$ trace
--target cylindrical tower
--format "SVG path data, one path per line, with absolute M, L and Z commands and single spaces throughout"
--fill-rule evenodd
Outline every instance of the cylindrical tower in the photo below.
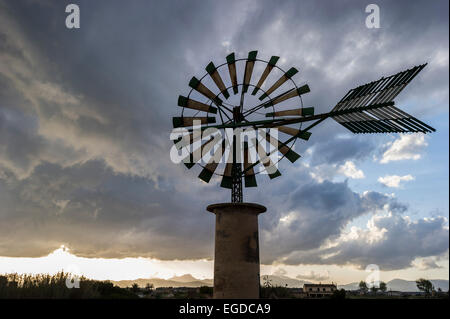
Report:
M 264 206 L 252 203 L 221 203 L 207 206 L 207 210 L 216 215 L 215 245 L 214 272 L 214 298 L 236 298 L 240 299 L 259 298 L 260 267 L 259 256 L 258 215 L 266 211 Z

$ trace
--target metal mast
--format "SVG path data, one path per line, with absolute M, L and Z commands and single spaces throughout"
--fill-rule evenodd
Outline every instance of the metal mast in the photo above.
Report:
M 243 203 L 242 175 L 242 170 L 241 163 L 237 163 L 236 136 L 233 136 L 233 160 L 231 174 L 232 179 L 231 196 L 231 203 Z M 236 124 L 241 122 L 242 118 L 242 112 L 241 114 L 243 99 L 243 93 L 241 96 L 241 106 L 233 108 L 233 122 Z

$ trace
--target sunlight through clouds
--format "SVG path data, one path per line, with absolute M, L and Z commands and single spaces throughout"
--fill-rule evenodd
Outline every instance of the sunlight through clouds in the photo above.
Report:
M 195 260 L 186 260 L 180 261 L 176 260 L 166 261 L 148 258 L 92 258 L 80 257 L 72 254 L 67 247 L 62 246 L 46 256 L 33 258 L 17 257 L 0 257 L 0 273 L 38 274 L 42 273 L 55 274 L 60 271 L 73 272 L 73 269 L 79 270 L 79 274 L 92 279 L 103 280 L 129 280 L 141 278 L 157 278 L 166 279 L 176 276 L 180 276 L 188 273 L 199 279 L 212 278 L 213 262 L 205 259 Z

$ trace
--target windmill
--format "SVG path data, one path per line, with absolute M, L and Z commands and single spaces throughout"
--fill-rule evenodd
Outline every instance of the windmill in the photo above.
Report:
M 273 55 L 268 61 L 257 58 L 257 51 L 250 51 L 247 58 L 236 59 L 234 52 L 228 55 L 225 62 L 217 66 L 211 61 L 206 67 L 206 73 L 200 78 L 193 77 L 189 82 L 190 90 L 187 96 L 179 96 L 178 104 L 181 108 L 181 116 L 172 118 L 175 135 L 174 142 L 178 151 L 185 150 L 183 162 L 189 170 L 197 164 L 201 166 L 200 179 L 209 184 L 213 175 L 218 175 L 221 180 L 219 186 L 231 189 L 231 203 L 213 204 L 206 209 L 216 214 L 215 260 L 214 271 L 214 297 L 219 298 L 257 298 L 259 294 L 259 252 L 257 215 L 266 211 L 264 206 L 243 202 L 243 187 L 257 187 L 256 174 L 265 172 L 269 179 L 279 178 L 278 162 L 285 158 L 293 163 L 301 157 L 293 148 L 297 141 L 307 141 L 311 135 L 311 129 L 328 118 L 331 118 L 354 134 L 377 133 L 431 133 L 435 129 L 396 107 L 394 99 L 427 64 L 420 65 L 349 90 L 330 112 L 315 114 L 313 107 L 303 105 L 303 96 L 311 91 L 308 84 L 297 85 L 292 78 L 299 72 L 296 68 L 283 69 L 277 65 L 279 57 Z M 250 129 L 264 132 L 245 142 L 240 137 L 244 129 Z M 230 129 L 239 132 L 231 136 L 226 134 L 213 135 Z M 281 135 L 274 137 L 269 131 L 274 131 Z

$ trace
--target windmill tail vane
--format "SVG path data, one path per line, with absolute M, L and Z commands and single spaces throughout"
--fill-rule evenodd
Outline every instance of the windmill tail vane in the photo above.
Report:
M 331 111 L 332 117 L 334 120 L 354 133 L 390 133 L 421 132 L 425 133 L 434 132 L 435 129 L 394 106 L 394 99 L 427 64 L 423 64 L 401 72 L 391 76 L 360 86 L 349 91 L 338 103 Z
M 179 96 L 178 104 L 182 109 L 181 117 L 173 117 L 174 131 L 180 132 L 174 140 L 177 151 L 188 146 L 189 151 L 183 162 L 188 169 L 198 163 L 202 168 L 199 178 L 208 184 L 214 174 L 223 177 L 219 186 L 231 189 L 231 202 L 243 202 L 243 182 L 246 187 L 257 187 L 256 176 L 258 172 L 255 168 L 260 165 L 259 172 L 263 171 L 272 179 L 281 175 L 277 168 L 277 163 L 285 157 L 292 163 L 301 157 L 292 149 L 297 139 L 307 141 L 311 135 L 311 129 L 326 119 L 331 118 L 353 133 L 401 133 L 414 132 L 431 133 L 435 129 L 396 107 L 394 99 L 417 75 L 427 64 L 420 65 L 398 73 L 357 87 L 348 91 L 330 112 L 314 115 L 314 107 L 304 107 L 302 96 L 311 91 L 307 84 L 297 86 L 292 77 L 299 72 L 295 67 L 285 71 L 276 64 L 280 57 L 273 56 L 267 61 L 257 58 L 257 51 L 250 51 L 247 58 L 236 59 L 234 52 L 226 56 L 226 62 L 217 66 L 212 61 L 205 67 L 206 73 L 200 80 L 193 76 L 189 83 L 191 89 L 188 96 Z M 243 153 L 243 161 L 237 160 L 235 135 L 229 142 L 211 137 L 205 140 L 196 130 L 203 132 L 208 129 L 223 130 L 238 128 L 269 129 L 277 129 L 281 136 L 280 140 L 267 134 L 262 134 L 262 138 L 244 142 L 244 148 L 237 151 Z M 200 151 L 202 155 L 210 152 L 211 156 L 204 164 L 194 160 L 193 153 Z M 223 155 L 227 147 L 232 147 L 231 155 Z M 279 153 L 279 161 L 273 161 L 271 155 Z M 273 144 L 269 151 L 263 146 L 264 143 Z M 252 75 L 260 73 L 256 80 L 252 82 Z M 276 78 L 269 84 L 268 80 L 276 73 Z M 215 85 L 214 89 L 207 88 L 209 82 Z M 219 160 L 224 160 L 226 164 L 220 165 Z M 194 151 L 194 144 L 200 146 Z M 237 80 L 242 73 L 242 81 Z M 249 154 L 257 154 L 255 159 Z

